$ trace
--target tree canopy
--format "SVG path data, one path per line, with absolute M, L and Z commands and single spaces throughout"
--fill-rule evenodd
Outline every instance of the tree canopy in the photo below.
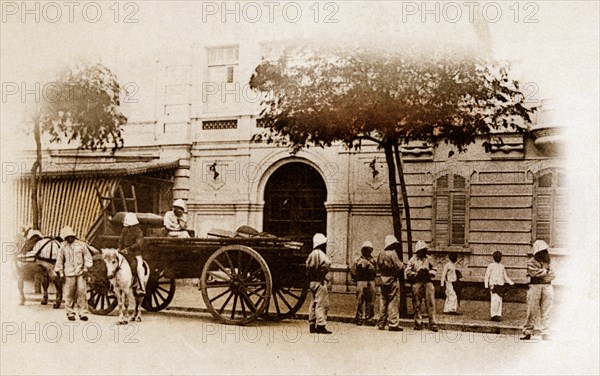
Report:
M 124 142 L 122 137 L 121 126 L 127 122 L 127 118 L 120 110 L 121 87 L 115 74 L 106 67 L 99 63 L 82 63 L 64 70 L 57 75 L 56 80 L 46 84 L 43 100 L 36 106 L 31 115 L 33 122 L 33 131 L 36 147 L 36 159 L 32 166 L 30 183 L 31 189 L 32 225 L 34 229 L 39 229 L 41 211 L 38 202 L 38 182 L 42 169 L 42 140 L 41 136 L 43 132 L 50 135 L 50 142 L 56 143 L 64 141 L 70 143 L 75 141 L 79 142 L 78 148 L 93 150 L 99 149 L 106 151 L 109 146 L 113 152 L 122 147 Z
M 524 130 L 524 125 L 529 122 L 532 109 L 525 106 L 519 82 L 509 77 L 509 66 L 486 57 L 473 54 L 425 50 L 409 47 L 402 53 L 358 47 L 317 47 L 297 46 L 286 49 L 277 61 L 264 60 L 256 69 L 250 81 L 250 86 L 264 94 L 262 121 L 270 131 L 256 136 L 255 139 L 286 144 L 297 150 L 309 145 L 328 146 L 338 140 L 354 148 L 365 138 L 381 144 L 387 140 L 420 141 L 435 143 L 442 141 L 456 145 L 461 152 L 480 135 L 490 135 L 495 131 L 503 129 Z
M 127 119 L 120 109 L 121 88 L 116 76 L 106 67 L 99 63 L 82 63 L 59 73 L 56 80 L 48 85 L 49 89 L 43 103 L 39 108 L 37 114 L 42 131 L 48 133 L 51 137 L 50 142 L 58 142 L 65 141 L 69 143 L 76 141 L 80 143 L 79 147 L 83 149 L 95 150 L 99 149 L 106 150 L 108 146 L 115 150 L 123 146 L 123 139 L 121 133 L 121 126 L 126 123 Z

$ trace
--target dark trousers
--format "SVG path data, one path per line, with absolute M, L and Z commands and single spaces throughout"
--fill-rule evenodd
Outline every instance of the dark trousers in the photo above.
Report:
M 360 320 L 364 319 L 369 320 L 373 319 L 374 315 L 374 309 L 376 290 L 375 285 L 375 281 L 374 280 L 370 281 L 357 281 L 357 288 L 356 292 L 357 300 L 356 316 L 356 320 Z

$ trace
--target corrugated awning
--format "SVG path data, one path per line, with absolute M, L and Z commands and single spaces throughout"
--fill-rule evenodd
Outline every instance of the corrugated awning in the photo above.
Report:
M 119 182 L 119 177 L 102 177 L 67 179 L 50 179 L 41 181 L 38 190 L 38 200 L 41 211 L 39 223 L 42 234 L 50 236 L 58 236 L 61 228 L 67 225 L 72 227 L 80 239 L 87 239 L 108 204 L 107 200 L 101 200 L 101 197 L 112 197 Z M 15 226 L 28 225 L 32 224 L 31 201 L 31 188 L 28 179 L 15 179 L 13 189 L 14 210 L 12 210 Z
M 58 164 L 54 163 L 44 163 L 41 175 L 42 179 L 50 179 L 70 177 L 108 177 L 135 175 L 164 170 L 173 170 L 179 167 L 179 160 L 168 162 L 149 161 L 143 162 L 138 161 L 132 162 L 111 162 L 81 163 L 83 162 Z

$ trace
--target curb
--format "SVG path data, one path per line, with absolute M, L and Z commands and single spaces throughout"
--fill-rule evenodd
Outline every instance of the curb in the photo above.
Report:
M 476 322 L 458 323 L 438 322 L 438 328 L 441 330 L 492 334 L 511 335 L 520 335 L 522 331 L 522 328 L 508 325 L 486 325 Z M 203 308 L 171 306 L 164 309 L 165 311 L 203 313 L 210 313 L 207 309 Z M 354 317 L 332 315 L 328 315 L 328 321 L 354 324 Z M 407 328 L 413 328 L 413 320 L 401 318 L 400 321 L 400 326 Z M 303 313 L 298 313 L 290 320 L 308 320 L 308 315 Z
M 438 322 L 438 326 L 439 330 L 466 332 L 507 335 L 520 335 L 523 328 L 507 325 L 486 325 L 476 322 L 457 323 L 443 322 Z M 211 313 L 205 308 L 187 307 L 175 306 L 169 306 L 163 310 L 176 313 L 178 312 L 185 313 Z M 328 321 L 354 324 L 354 317 L 334 315 L 328 315 Z M 400 318 L 400 326 L 407 328 L 413 328 L 413 319 Z M 308 320 L 308 315 L 303 313 L 298 313 L 290 320 Z M 40 302 L 42 298 L 30 297 L 26 300 Z

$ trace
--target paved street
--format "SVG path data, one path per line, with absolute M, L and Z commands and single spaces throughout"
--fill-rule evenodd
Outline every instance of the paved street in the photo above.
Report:
M 310 335 L 305 321 L 293 320 L 279 323 L 261 322 L 245 327 L 219 325 L 208 314 L 167 312 L 153 313 L 143 312 L 143 323 L 115 326 L 116 316 L 91 316 L 87 323 L 79 321 L 72 323 L 66 320 L 64 310 L 56 310 L 33 301 L 22 307 L 3 298 L 2 314 L 1 374 L 254 374 L 366 374 L 497 373 L 577 372 L 571 363 L 561 363 L 558 359 L 574 359 L 582 354 L 579 349 L 561 341 L 520 343 L 516 336 L 445 331 L 435 334 L 428 331 L 417 332 L 411 329 L 396 333 L 334 322 L 329 325 L 335 332 L 330 335 Z

